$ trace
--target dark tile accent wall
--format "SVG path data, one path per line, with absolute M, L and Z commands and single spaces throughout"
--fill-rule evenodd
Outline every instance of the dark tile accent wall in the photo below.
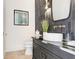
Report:
M 69 17 L 63 20 L 56 21 L 52 21 L 54 20 L 50 18 L 49 21 L 49 26 L 50 24 L 48 32 L 62 33 L 65 34 L 65 38 L 67 35 L 67 33 L 69 33 L 72 40 L 74 40 L 75 36 L 75 0 L 71 0 L 70 11 Z M 45 14 L 44 16 L 45 10 L 45 3 L 46 5 L 45 0 L 35 0 L 35 29 L 37 30 L 38 29 L 41 33 L 42 35 L 42 31 L 41 22 L 44 18 L 45 20 Z M 63 28 L 56 28 L 54 31 L 53 26 L 56 25 L 65 25 L 67 27 Z

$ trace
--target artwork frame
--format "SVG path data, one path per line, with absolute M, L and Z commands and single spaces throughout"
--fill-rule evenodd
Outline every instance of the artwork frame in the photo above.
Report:
M 18 10 L 15 9 L 14 12 L 14 25 L 23 26 L 28 26 L 29 24 L 29 12 L 28 11 Z

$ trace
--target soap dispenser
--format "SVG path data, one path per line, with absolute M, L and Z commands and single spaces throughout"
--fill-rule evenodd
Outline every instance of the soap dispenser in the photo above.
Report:
M 70 39 L 69 33 L 67 33 L 66 41 L 68 42 Z

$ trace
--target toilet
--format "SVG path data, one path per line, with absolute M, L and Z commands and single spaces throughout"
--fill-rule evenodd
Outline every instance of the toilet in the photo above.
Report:
M 33 44 L 31 43 L 33 43 L 32 38 L 30 39 L 26 39 L 24 43 L 25 53 L 25 55 L 32 55 Z

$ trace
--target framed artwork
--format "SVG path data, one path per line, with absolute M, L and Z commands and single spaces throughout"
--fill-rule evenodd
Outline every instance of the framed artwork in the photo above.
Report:
M 14 10 L 14 25 L 18 25 L 27 26 L 29 25 L 29 12 L 27 11 L 18 10 Z

